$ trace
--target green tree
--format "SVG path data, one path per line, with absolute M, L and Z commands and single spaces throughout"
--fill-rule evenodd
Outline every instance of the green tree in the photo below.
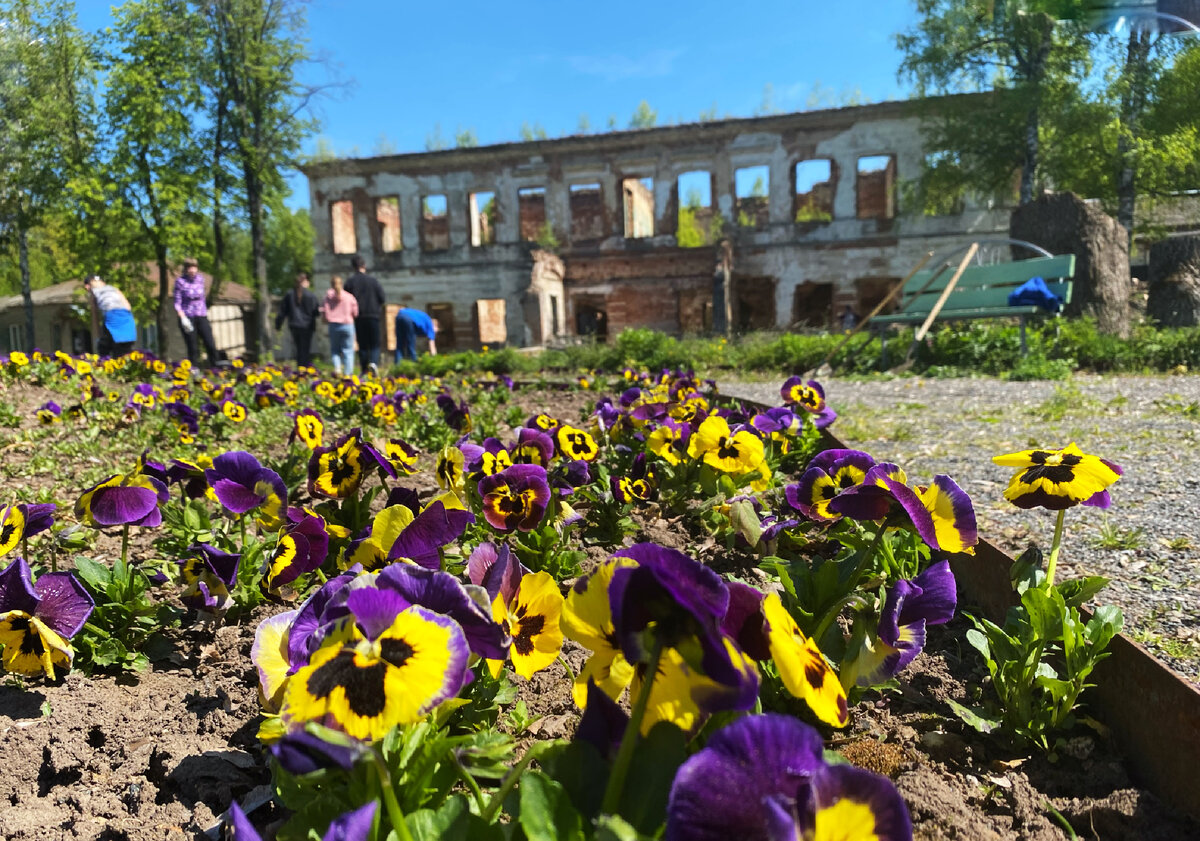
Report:
M 88 40 L 76 29 L 73 6 L 65 0 L 15 0 L 0 3 L 0 248 L 6 251 L 15 245 L 26 319 L 26 350 L 34 344 L 30 234 L 56 209 L 62 207 L 64 192 L 89 151 L 85 146 L 82 112 L 89 104 L 93 73 Z
M 654 127 L 657 123 L 658 117 L 657 111 L 650 106 L 646 100 L 642 100 L 629 120 L 629 129 L 646 129 Z
M 308 104 L 318 90 L 301 84 L 297 73 L 308 60 L 304 11 L 299 0 L 200 0 L 200 10 L 207 24 L 206 33 L 216 69 L 217 94 L 229 104 L 229 134 L 240 171 L 250 232 L 256 285 L 258 349 L 260 359 L 268 357 L 273 344 L 270 312 L 271 298 L 267 266 L 265 222 L 268 203 L 284 193 L 283 171 L 295 165 L 302 140 L 315 129 L 315 121 L 308 115 Z
M 480 145 L 478 136 L 474 128 L 468 128 L 466 129 L 457 131 L 455 135 L 455 144 L 456 148 L 474 148 Z
M 266 248 L 269 271 L 269 285 L 273 295 L 282 295 L 293 286 L 295 275 L 300 271 L 311 272 L 314 258 L 314 233 L 307 209 L 290 210 L 280 198 L 272 199 L 266 219 Z
M 530 124 L 526 121 L 522 123 L 520 130 L 520 136 L 521 140 L 526 142 L 547 139 L 548 135 L 545 128 L 539 123 Z
M 590 119 L 586 113 L 580 115 L 577 125 L 575 133 L 579 135 L 591 134 L 591 128 Z
M 116 10 L 112 31 L 116 52 L 110 57 L 105 89 L 105 107 L 111 152 L 104 172 L 94 176 L 110 178 L 125 206 L 131 210 L 142 232 L 142 241 L 120 255 L 127 263 L 139 265 L 148 258 L 157 265 L 159 276 L 156 317 L 159 335 L 164 337 L 169 320 L 172 259 L 193 251 L 204 241 L 206 186 L 210 174 L 204 137 L 196 126 L 205 105 L 199 69 L 205 60 L 202 28 L 185 0 L 130 0 Z
M 426 151 L 440 151 L 448 148 L 448 144 L 442 133 L 440 123 L 435 123 L 433 130 L 426 136 L 425 145 Z
M 1088 42 L 1084 26 L 1072 20 L 1078 0 L 915 0 L 920 19 L 913 30 L 897 36 L 897 45 L 904 55 L 899 76 L 913 80 L 920 96 L 937 93 L 992 92 L 988 98 L 942 102 L 926 113 L 927 145 L 936 150 L 948 150 L 961 154 L 961 173 L 967 182 L 993 192 L 1003 192 L 1013 171 L 1020 169 L 1019 202 L 1031 201 L 1039 175 L 1042 127 L 1047 107 L 1078 95 L 1075 80 L 1085 77 L 1088 69 Z

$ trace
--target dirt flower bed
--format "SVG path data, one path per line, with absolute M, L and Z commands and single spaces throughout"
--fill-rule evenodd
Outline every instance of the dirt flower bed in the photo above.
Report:
M 723 826 L 727 837 L 759 837 L 768 803 L 802 832 L 826 833 L 868 819 L 878 838 L 1066 838 L 1180 838 L 1200 836 L 1200 827 L 1133 785 L 1102 729 L 1074 716 L 1039 745 L 1001 728 L 982 735 L 953 709 L 984 709 L 992 680 L 959 606 L 933 602 L 952 582 L 940 559 L 973 539 L 956 484 L 910 486 L 852 455 L 816 457 L 816 427 L 833 421 L 818 387 L 796 382 L 771 414 L 724 409 L 706 385 L 684 375 L 591 377 L 588 390 L 394 380 L 334 383 L 314 374 L 245 369 L 201 375 L 137 359 L 118 365 L 36 358 L 24 366 L 1 360 L 0 408 L 11 421 L 0 462 L 10 502 L 34 523 L 42 504 L 57 503 L 52 526 L 4 548 L 1 599 L 20 589 L 14 557 L 28 558 L 35 583 L 73 570 L 97 606 L 69 644 L 72 669 L 53 662 L 54 678 L 10 671 L 0 688 L 0 752 L 8 772 L 0 783 L 0 837 L 12 839 L 219 838 L 223 821 L 240 837 L 323 837 L 333 820 L 349 838 L 640 838 L 663 831 L 683 839 Z M 370 674 L 385 674 L 377 701 L 413 710 L 372 716 L 351 688 Z M 711 780 L 739 785 L 754 814 L 688 805 L 715 802 Z M 125 561 L 145 591 L 115 599 L 95 581 L 114 582 Z M 44 585 L 21 603 L 24 614 L 62 623 Z M 770 767 L 804 763 L 803 786 L 771 790 Z M 902 667 L 873 653 L 906 652 L 918 610 L 924 648 Z M 321 631 L 299 654 L 288 650 L 308 609 Z M 713 772 L 750 755 L 754 779 Z M 939 521 L 937 498 L 959 513 Z M 226 551 L 242 560 L 228 576 Z M 113 524 L 114 512 L 144 524 Z

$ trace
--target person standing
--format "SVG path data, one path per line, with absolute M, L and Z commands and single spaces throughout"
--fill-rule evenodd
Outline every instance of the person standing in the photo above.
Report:
M 354 296 L 343 288 L 343 279 L 336 275 L 331 278 L 330 288 L 321 304 L 321 312 L 329 328 L 329 335 L 331 350 L 331 358 L 335 373 L 339 376 L 352 374 L 354 366 L 355 319 L 359 312 L 357 302 Z
M 296 364 L 298 368 L 310 367 L 312 363 L 311 344 L 316 322 L 316 317 L 320 307 L 316 297 L 310 290 L 310 281 L 307 272 L 299 272 L 296 277 L 294 289 L 283 298 L 276 318 L 275 327 L 278 332 L 286 319 L 295 347 Z
M 395 317 L 395 330 L 397 345 L 393 361 L 398 362 L 404 358 L 416 361 L 418 357 L 416 346 L 416 336 L 419 331 L 429 340 L 429 355 L 437 355 L 436 343 L 437 321 L 421 310 L 402 306 Z
M 361 256 L 355 255 L 350 262 L 354 271 L 349 280 L 345 282 L 344 289 L 355 298 L 358 308 L 358 316 L 353 320 L 359 349 L 360 371 L 365 374 L 368 370 L 377 371 L 380 354 L 380 325 L 385 303 L 384 291 L 378 280 L 366 273 L 365 262 Z
M 193 258 L 184 258 L 183 263 L 183 274 L 176 279 L 174 287 L 174 307 L 178 316 L 189 359 L 194 365 L 197 361 L 198 353 L 197 337 L 203 343 L 210 366 L 216 366 L 218 356 L 207 314 L 205 279 L 198 271 L 198 262 Z
M 93 275 L 84 280 L 84 289 L 90 293 L 92 302 L 100 314 L 101 324 L 101 333 L 97 347 L 98 354 L 102 356 L 123 356 L 132 351 L 137 335 L 137 329 L 131 306 L 125 296 L 115 287 L 108 284 L 98 275 Z

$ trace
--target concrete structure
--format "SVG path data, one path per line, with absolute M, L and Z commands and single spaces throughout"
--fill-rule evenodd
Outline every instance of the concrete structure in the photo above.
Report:
M 35 347 L 47 352 L 61 350 L 76 355 L 94 351 L 99 329 L 89 314 L 88 296 L 79 280 L 71 280 L 33 291 L 31 295 L 34 312 Z M 209 306 L 209 318 L 216 346 L 230 358 L 241 357 L 247 350 L 248 326 L 252 332 L 255 301 L 251 290 L 236 283 L 226 282 L 221 287 L 219 296 Z M 169 326 L 163 342 L 159 343 L 153 317 L 138 316 L 138 346 L 177 361 L 187 355 L 173 310 L 168 321 Z M 0 298 L 0 355 L 25 348 L 25 313 L 22 295 Z M 145 282 L 148 294 L 157 295 L 157 280 Z
M 735 328 L 829 327 L 847 303 L 861 313 L 875 304 L 923 255 L 1008 231 L 1008 207 L 982 206 L 968 198 L 954 216 L 930 217 L 897 208 L 898 185 L 919 175 L 925 151 L 913 105 L 894 103 L 434 152 L 318 162 L 306 166 L 316 238 L 315 287 L 323 290 L 330 273 L 347 273 L 351 255 L 361 253 L 393 302 L 434 312 L 450 329 L 439 349 L 478 347 L 481 310 L 495 317 L 500 301 L 511 345 L 537 344 L 580 333 L 614 334 L 627 327 L 646 326 L 677 333 L 711 329 L 715 275 L 720 276 L 721 237 L 728 239 Z M 550 250 L 562 260 L 560 268 L 534 256 Z

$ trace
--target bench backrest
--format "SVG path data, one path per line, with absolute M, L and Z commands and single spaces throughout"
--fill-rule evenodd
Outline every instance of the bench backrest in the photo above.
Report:
M 1037 275 L 1046 280 L 1048 288 L 1066 303 L 1070 303 L 1075 262 L 1074 254 L 987 265 L 966 267 L 945 305 L 945 310 L 1004 307 L 1008 305 L 1008 295 L 1016 288 Z M 929 312 L 953 276 L 956 268 L 949 266 L 930 283 L 930 278 L 937 272 L 928 270 L 915 274 L 906 284 L 900 295 L 901 312 Z

